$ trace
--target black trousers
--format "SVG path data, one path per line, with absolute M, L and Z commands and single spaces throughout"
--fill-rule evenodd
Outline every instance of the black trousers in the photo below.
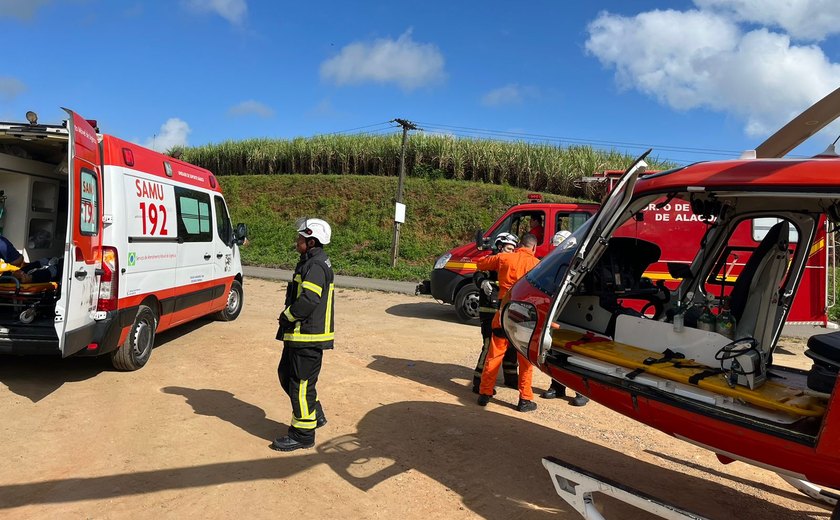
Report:
M 278 375 L 281 386 L 290 399 L 293 415 L 288 431 L 288 436 L 299 442 L 308 443 L 314 442 L 316 425 L 319 418 L 323 418 L 324 412 L 318 399 L 316 387 L 322 363 L 323 350 L 319 348 L 308 348 L 284 346 L 280 362 L 278 366 Z
M 477 387 L 480 383 L 490 343 L 490 339 L 492 334 L 492 326 L 493 314 L 490 314 L 486 320 L 484 315 L 480 315 L 481 321 L 482 347 L 473 376 L 473 385 Z M 509 345 L 503 358 L 502 367 L 504 382 L 505 386 L 518 387 L 518 362 L 517 351 L 513 346 Z

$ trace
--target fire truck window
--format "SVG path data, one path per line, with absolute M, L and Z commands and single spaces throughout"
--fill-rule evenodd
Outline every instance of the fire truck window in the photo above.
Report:
M 215 196 L 214 200 L 216 213 L 216 223 L 218 236 L 225 244 L 232 245 L 232 229 L 226 206 L 224 200 L 219 196 Z
M 520 239 L 526 234 L 530 233 L 536 236 L 538 244 L 542 244 L 544 239 L 545 231 L 544 225 L 545 223 L 545 213 L 541 211 L 536 211 L 534 212 L 529 212 L 527 220 L 526 227 L 522 229 L 520 234 L 518 235 Z
M 588 220 L 591 215 L 585 212 L 573 212 L 569 213 L 557 213 L 556 220 L 555 233 L 561 231 L 566 231 L 573 232 L 579 228 L 584 223 Z
M 208 194 L 175 186 L 177 205 L 178 230 L 179 238 L 186 242 L 212 242 L 212 237 L 210 213 L 210 198 Z
M 755 242 L 760 242 L 764 237 L 772 226 L 781 221 L 782 219 L 770 217 L 766 217 L 764 218 L 757 218 L 752 220 L 752 237 Z M 791 224 L 789 224 L 789 242 L 794 243 L 798 242 L 798 234 L 796 228 Z

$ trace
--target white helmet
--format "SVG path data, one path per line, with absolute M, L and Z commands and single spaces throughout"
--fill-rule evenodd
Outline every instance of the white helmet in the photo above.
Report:
M 305 218 L 299 220 L 297 224 L 297 231 L 299 235 L 308 238 L 315 238 L 323 245 L 329 244 L 331 236 L 331 227 L 326 221 L 316 218 Z
M 516 247 L 518 243 L 518 237 L 514 234 L 503 232 L 498 235 L 495 240 L 494 244 L 498 250 L 502 245 L 509 244 Z

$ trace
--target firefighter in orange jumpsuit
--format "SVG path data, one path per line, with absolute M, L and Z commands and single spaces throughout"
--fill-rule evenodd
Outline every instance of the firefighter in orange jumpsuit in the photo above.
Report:
M 519 248 L 510 253 L 502 253 L 481 259 L 477 263 L 477 269 L 485 271 L 494 271 L 498 272 L 499 294 L 500 301 L 513 285 L 539 262 L 535 255 L 537 240 L 533 234 L 527 234 L 522 239 Z M 488 403 L 494 392 L 495 383 L 503 358 L 508 346 L 508 342 L 501 327 L 501 310 L 494 317 L 492 326 L 493 334 L 482 374 L 478 404 L 483 407 Z M 519 368 L 519 401 L 516 409 L 521 412 L 527 412 L 536 409 L 531 386 L 533 367 L 528 359 L 518 352 Z

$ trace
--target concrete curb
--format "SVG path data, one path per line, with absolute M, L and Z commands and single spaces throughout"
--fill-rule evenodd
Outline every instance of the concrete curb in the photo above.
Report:
M 414 295 L 417 282 L 405 282 L 336 275 L 335 280 L 336 287 L 358 289 Z M 245 276 L 269 280 L 289 282 L 292 279 L 293 271 L 280 269 L 250 266 L 243 266 Z

